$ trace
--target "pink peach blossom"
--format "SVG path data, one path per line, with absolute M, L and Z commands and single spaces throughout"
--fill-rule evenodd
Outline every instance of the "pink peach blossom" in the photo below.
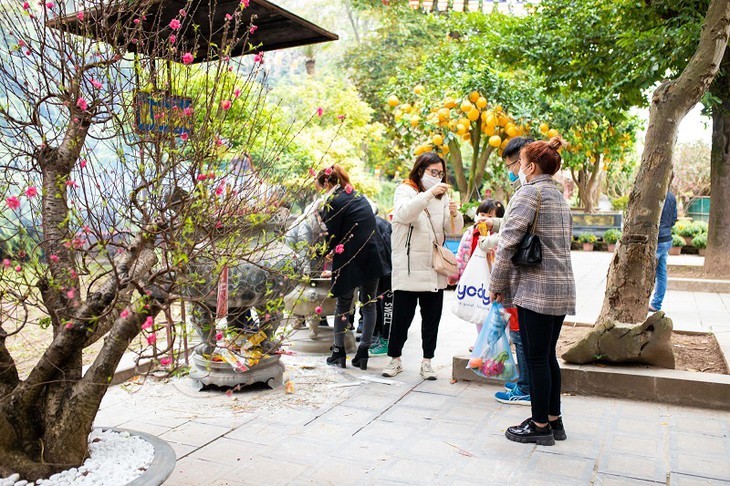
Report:
M 226 99 L 227 100 L 222 100 L 220 103 L 220 107 L 225 111 L 229 110 L 230 109 L 232 105 L 231 101 Z
M 254 58 L 254 62 L 257 63 L 263 64 L 264 62 L 264 53 L 262 52 L 260 52 L 256 54 Z
M 87 164 L 87 161 L 84 159 L 82 159 L 79 164 L 80 166 L 80 168 L 85 168 Z
M 16 265 L 15 270 L 15 271 L 19 273 L 23 270 L 22 269 L 21 265 Z
M 3 265 L 5 268 L 9 268 L 12 264 L 11 260 L 10 260 L 6 258 L 4 259 L 3 260 Z
M 180 21 L 176 19 L 172 19 L 169 24 L 169 27 L 173 30 L 177 30 L 179 29 L 181 25 Z
M 225 21 L 231 21 L 233 19 L 232 15 L 228 14 L 226 14 L 224 18 L 225 18 Z
M 157 336 L 156 333 L 152 333 L 146 338 L 149 345 L 151 345 L 155 344 L 157 340 Z
M 36 197 L 38 194 L 37 188 L 34 186 L 29 186 L 25 191 L 26 196 L 30 198 Z
M 20 200 L 15 196 L 11 196 L 6 198 L 6 202 L 8 206 L 11 210 L 17 210 L 20 206 Z
M 187 13 L 184 9 L 180 9 L 179 12 L 180 17 L 186 17 Z
M 258 30 L 258 26 L 254 25 L 251 25 L 250 29 L 249 27 L 249 31 L 250 35 L 252 35 Z
M 28 1 L 25 1 L 23 4 L 23 8 L 24 10 L 28 10 L 30 9 L 30 5 Z
M 169 42 L 171 43 L 175 43 L 176 41 L 176 36 L 174 35 L 170 35 L 169 38 Z
M 323 109 L 322 107 L 318 107 L 316 111 L 316 113 L 318 117 L 322 117 L 323 115 Z
M 239 98 L 241 94 L 241 90 L 237 88 L 237 89 L 234 90 L 234 96 L 235 98 Z
M 187 65 L 192 63 L 194 59 L 192 53 L 188 52 L 182 55 L 182 63 Z
M 80 21 L 84 21 L 85 14 L 84 11 L 79 11 L 77 14 L 77 19 Z
M 75 295 L 75 290 L 73 289 L 71 289 L 66 292 L 67 299 L 74 299 Z
M 189 136 L 187 132 L 184 132 L 180 134 L 181 141 L 182 140 L 184 142 L 188 140 Z
M 53 254 L 49 257 L 52 262 L 57 263 L 59 261 L 59 257 L 57 255 Z
M 217 332 L 215 336 L 215 338 L 218 342 L 219 341 L 223 340 L 223 333 L 221 332 Z
M 120 314 L 120 318 L 125 319 L 129 316 L 129 310 L 125 308 Z
M 314 310 L 316 314 L 321 315 L 323 311 L 323 310 L 321 306 L 317 306 Z
M 160 364 L 163 366 L 167 366 L 171 364 L 172 362 L 172 358 L 168 357 L 163 357 L 161 358 L 160 359 Z
M 154 323 L 152 316 L 148 316 L 145 321 L 142 325 L 141 327 L 143 330 L 147 330 L 152 328 Z
M 337 244 L 334 250 L 336 254 L 339 254 L 344 253 L 344 245 L 342 244 Z
M 344 189 L 344 190 L 346 193 L 347 194 L 351 194 L 353 191 L 353 186 L 352 188 L 351 184 L 347 184 Z
M 83 111 L 86 111 L 88 108 L 88 104 L 86 100 L 82 97 L 80 97 L 77 99 L 76 106 L 79 108 Z
M 240 3 L 241 7 L 243 8 L 247 8 L 249 6 L 250 0 L 241 0 Z

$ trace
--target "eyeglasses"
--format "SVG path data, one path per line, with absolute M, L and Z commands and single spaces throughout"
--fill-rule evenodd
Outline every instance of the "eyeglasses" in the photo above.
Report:
M 446 172 L 435 169 L 426 169 L 427 172 L 431 174 L 430 175 L 434 177 L 443 178 Z
M 511 167 L 516 164 L 520 163 L 521 161 L 521 159 L 517 158 L 519 159 L 517 159 L 510 163 L 506 164 L 506 167 L 510 168 Z

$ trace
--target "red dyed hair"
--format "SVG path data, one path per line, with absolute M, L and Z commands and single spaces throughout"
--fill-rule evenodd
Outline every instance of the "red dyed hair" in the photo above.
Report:
M 520 153 L 520 157 L 528 163 L 534 163 L 539 166 L 542 172 L 546 174 L 553 175 L 560 170 L 562 159 L 558 150 L 567 143 L 561 137 L 557 136 L 547 141 L 542 140 L 537 141 L 525 146 Z

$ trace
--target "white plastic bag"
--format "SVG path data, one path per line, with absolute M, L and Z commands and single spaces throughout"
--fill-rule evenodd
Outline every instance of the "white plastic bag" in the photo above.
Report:
M 477 246 L 470 258 L 456 288 L 456 298 L 452 307 L 453 314 L 462 319 L 474 324 L 483 324 L 489 312 L 490 304 L 488 285 L 490 277 L 490 271 L 485 252 Z

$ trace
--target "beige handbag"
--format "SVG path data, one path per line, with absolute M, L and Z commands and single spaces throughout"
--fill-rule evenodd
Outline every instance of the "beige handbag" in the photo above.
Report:
M 427 209 L 424 210 L 428 218 L 434 236 L 432 262 L 433 267 L 436 272 L 447 277 L 453 276 L 458 274 L 458 268 L 456 258 L 452 252 L 447 248 L 437 243 L 437 234 L 429 213 Z

